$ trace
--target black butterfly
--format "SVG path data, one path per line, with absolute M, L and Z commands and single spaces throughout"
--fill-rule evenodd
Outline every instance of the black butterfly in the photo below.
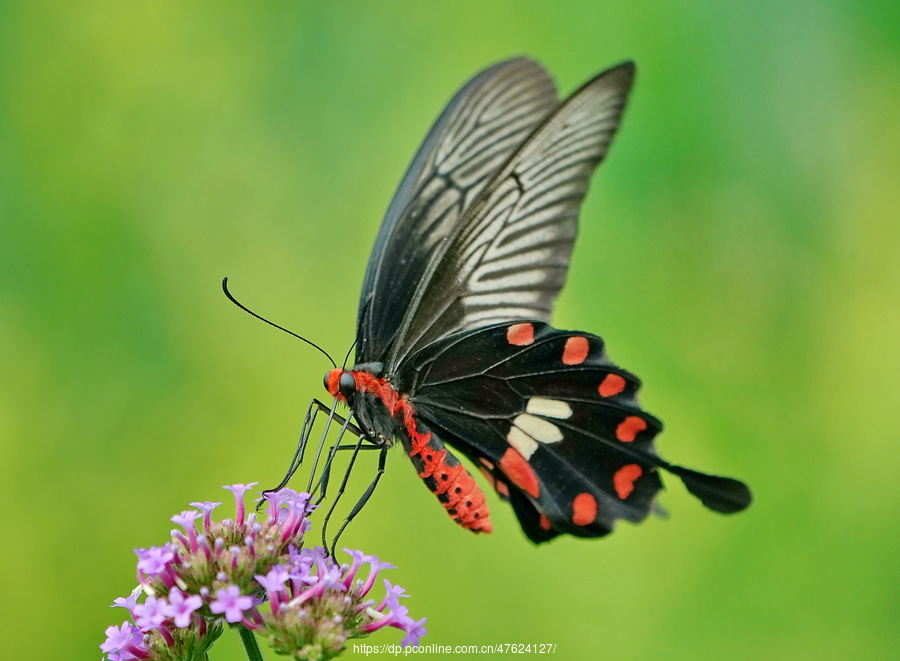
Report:
M 649 515 L 661 486 L 659 468 L 675 474 L 708 508 L 727 513 L 743 510 L 751 501 L 750 491 L 741 481 L 697 472 L 663 461 L 652 446 L 662 422 L 642 410 L 636 401 L 639 379 L 608 361 L 601 338 L 587 333 L 557 330 L 548 325 L 553 303 L 564 283 L 577 231 L 577 217 L 592 174 L 605 155 L 620 122 L 635 71 L 630 61 L 602 72 L 561 103 L 550 76 L 537 63 L 520 57 L 491 67 L 469 80 L 444 109 L 412 162 L 382 222 L 364 280 L 358 313 L 357 364 L 351 371 L 336 367 L 324 377 L 329 394 L 350 406 L 362 436 L 384 450 L 398 439 L 424 482 L 458 524 L 476 532 L 490 532 L 491 524 L 483 492 L 446 444 L 475 462 L 503 499 L 509 500 L 527 537 L 539 543 L 563 533 L 592 538 L 610 533 L 617 518 L 637 522 Z

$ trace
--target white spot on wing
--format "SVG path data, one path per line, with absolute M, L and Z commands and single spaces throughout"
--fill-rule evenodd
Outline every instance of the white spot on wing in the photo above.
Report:
M 511 446 L 515 449 L 526 459 L 530 459 L 531 455 L 537 450 L 539 444 L 535 440 L 513 424 L 507 436 L 507 440 Z
M 553 423 L 528 413 L 518 415 L 514 420 L 512 427 L 507 437 L 508 442 L 527 458 L 537 449 L 537 441 L 544 443 L 554 443 L 562 440 L 563 436 L 559 428 Z M 516 444 L 522 444 L 521 448 Z
M 527 401 L 526 411 L 531 414 L 538 415 L 560 419 L 567 419 L 571 416 L 573 411 L 569 404 L 563 401 L 537 397 L 532 397 Z

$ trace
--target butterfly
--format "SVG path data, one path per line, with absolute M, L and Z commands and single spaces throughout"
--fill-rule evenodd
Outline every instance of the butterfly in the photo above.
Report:
M 562 102 L 548 73 L 534 61 L 518 57 L 483 70 L 461 88 L 438 117 L 408 169 L 382 221 L 365 275 L 358 310 L 356 364 L 350 369 L 335 367 L 324 376 L 328 394 L 350 407 L 361 437 L 384 450 L 399 443 L 424 483 L 458 524 L 474 532 L 491 532 L 492 524 L 485 494 L 458 455 L 468 458 L 513 510 L 527 538 L 538 544 L 562 534 L 591 538 L 609 534 L 618 519 L 639 523 L 654 509 L 663 471 L 676 475 L 707 508 L 724 513 L 739 512 L 751 503 L 749 487 L 735 479 L 701 473 L 663 460 L 653 446 L 663 423 L 638 405 L 639 378 L 609 361 L 602 338 L 586 332 L 559 330 L 549 325 L 552 308 L 566 277 L 576 235 L 580 208 L 595 168 L 603 160 L 620 123 L 636 70 L 630 61 L 601 72 Z

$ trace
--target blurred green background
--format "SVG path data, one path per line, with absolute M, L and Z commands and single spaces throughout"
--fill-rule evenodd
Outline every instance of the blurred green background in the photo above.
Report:
M 643 403 L 667 422 L 659 450 L 686 465 L 745 478 L 758 500 L 746 514 L 726 519 L 702 510 L 674 479 L 661 499 L 672 518 L 622 527 L 605 541 L 562 539 L 537 549 L 524 540 L 511 513 L 491 495 L 496 534 L 476 537 L 454 526 L 397 452 L 372 503 L 342 541 L 397 564 L 392 579 L 408 588 L 412 615 L 429 617 L 427 643 L 556 642 L 556 659 L 895 659 L 900 641 L 900 446 L 900 225 L 900 4 L 886 1 L 636 2 L 221 2 L 28 1 L 0 3 L 0 466 L 5 538 L 0 552 L 5 659 L 97 658 L 104 628 L 124 618 L 107 605 L 134 585 L 134 547 L 159 544 L 188 501 L 226 498 L 219 485 L 257 480 L 270 487 L 285 470 L 306 403 L 319 395 L 326 362 L 316 352 L 238 312 L 220 293 L 221 277 L 252 307 L 343 355 L 353 338 L 358 290 L 378 222 L 411 156 L 444 102 L 463 81 L 489 63 L 526 53 L 547 65 L 565 94 L 605 66 L 633 57 L 640 71 L 623 130 L 591 189 L 568 284 L 556 312 L 555 325 L 601 333 L 615 360 L 644 378 Z M 213 648 L 213 661 L 243 658 L 233 633 Z M 370 642 L 398 642 L 401 636 L 386 632 Z

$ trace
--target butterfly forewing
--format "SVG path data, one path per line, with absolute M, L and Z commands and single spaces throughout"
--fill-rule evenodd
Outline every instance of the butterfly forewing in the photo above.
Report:
M 564 283 L 577 230 L 577 217 L 591 175 L 604 156 L 619 124 L 633 76 L 633 64 L 626 63 L 598 75 L 559 106 L 528 138 L 498 171 L 449 234 L 446 243 L 435 252 L 408 308 L 386 363 L 392 367 L 415 350 L 451 332 L 519 318 L 548 321 L 554 301 Z
M 490 67 L 472 79 L 456 94 L 435 123 L 409 168 L 382 222 L 368 266 L 360 299 L 357 361 L 383 360 L 387 349 L 434 251 L 457 223 L 488 181 L 533 130 L 558 104 L 555 86 L 543 68 L 531 60 L 519 58 Z

